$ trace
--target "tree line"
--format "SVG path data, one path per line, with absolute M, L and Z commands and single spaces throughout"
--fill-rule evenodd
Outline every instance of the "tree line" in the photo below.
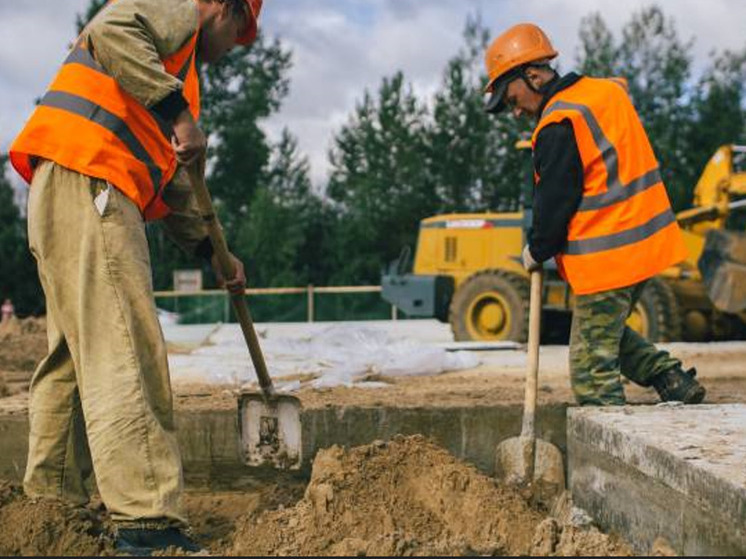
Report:
M 402 71 L 391 71 L 374 91 L 364 90 L 345 124 L 335 131 L 329 151 L 330 173 L 322 188 L 312 188 L 308 160 L 300 151 L 292 130 L 284 130 L 279 141 L 272 141 L 262 130 L 262 122 L 279 111 L 290 90 L 291 52 L 280 39 L 261 35 L 252 48 L 234 50 L 224 61 L 203 71 L 203 125 L 210 135 L 208 182 L 231 248 L 244 260 L 252 286 L 347 285 L 378 283 L 383 265 L 396 258 L 403 246 L 415 244 L 420 219 L 445 212 L 511 211 L 521 208 L 532 174 L 529 151 L 516 149 L 516 141 L 530 137 L 530 125 L 507 116 L 489 117 L 483 113 L 483 52 L 494 33 L 476 16 L 465 23 L 462 45 L 445 65 L 437 92 L 430 100 L 418 97 Z M 743 136 L 745 120 L 746 49 L 711 53 L 704 70 L 694 76 L 693 39 L 681 37 L 672 19 L 655 5 L 633 14 L 615 37 L 600 13 L 591 13 L 580 22 L 578 48 L 571 69 L 590 76 L 623 76 L 653 144 L 676 211 L 691 206 L 693 188 L 707 160 L 719 145 L 738 142 Z M 0 224 L 0 297 L 11 296 L 22 313 L 40 312 L 43 306 L 25 238 L 24 218 L 9 201 L 12 194 L 6 178 L 0 179 L 0 211 L 6 214 Z M 157 223 L 147 226 L 156 289 L 171 289 L 173 269 L 204 265 L 174 248 Z M 88 10 L 77 18 L 78 29 L 103 5 L 102 0 L 92 0 Z

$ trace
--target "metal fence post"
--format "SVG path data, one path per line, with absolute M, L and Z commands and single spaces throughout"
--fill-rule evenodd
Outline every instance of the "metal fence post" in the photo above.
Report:
M 311 323 L 314 322 L 314 286 L 310 283 L 307 288 L 307 321 Z
M 391 318 L 393 321 L 397 321 L 398 319 L 398 308 L 395 306 L 397 305 L 392 305 L 391 308 Z

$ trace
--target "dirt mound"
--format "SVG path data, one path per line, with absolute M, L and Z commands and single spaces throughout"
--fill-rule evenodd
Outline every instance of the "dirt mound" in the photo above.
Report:
M 100 512 L 91 508 L 76 508 L 57 502 L 45 500 L 34 501 L 23 496 L 21 488 L 5 482 L 0 482 L 0 556 L 16 555 L 27 556 L 94 556 L 113 553 L 102 521 Z
M 33 372 L 38 362 L 47 354 L 46 321 L 44 317 L 39 318 L 31 317 L 24 319 L 19 319 L 14 317 L 4 324 L 0 325 L 0 371 L 10 371 Z
M 302 480 L 289 476 L 276 483 L 264 481 L 258 481 L 240 491 L 222 492 L 191 492 L 184 495 L 183 503 L 192 535 L 204 547 L 213 550 L 224 549 L 232 545 L 236 523 L 249 514 L 256 516 L 266 510 L 274 510 L 295 505 L 303 496 L 305 485 Z
M 389 443 L 379 442 L 346 451 L 336 446 L 318 453 L 304 498 L 294 508 L 247 516 L 238 523 L 232 547 L 225 552 L 235 555 L 370 555 L 385 556 L 420 555 L 511 555 L 563 553 L 605 555 L 628 552 L 627 548 L 609 541 L 608 537 L 595 531 L 563 526 L 532 509 L 516 491 L 500 485 L 422 437 L 396 437 Z
M 34 501 L 25 497 L 21 488 L 16 484 L 0 480 L 0 556 L 20 555 L 83 556 L 116 555 L 112 545 L 115 528 L 102 505 L 76 508 L 44 500 Z M 255 514 L 285 506 L 292 506 L 302 498 L 305 485 L 300 479 L 288 478 L 278 482 L 258 481 L 240 492 L 189 492 L 184 495 L 184 505 L 193 537 L 210 550 L 223 549 L 231 545 L 236 521 L 250 512 Z M 154 555 L 168 556 L 184 555 L 183 550 L 171 549 Z
M 46 333 L 46 321 L 45 317 L 29 317 L 24 319 L 20 319 L 16 317 L 11 317 L 8 321 L 0 326 L 0 338 L 10 335 L 14 336 L 19 335 L 38 333 Z

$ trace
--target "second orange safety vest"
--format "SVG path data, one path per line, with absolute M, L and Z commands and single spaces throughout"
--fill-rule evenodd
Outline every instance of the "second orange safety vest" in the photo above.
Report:
M 640 120 L 624 87 L 614 80 L 583 77 L 573 85 L 559 92 L 548 101 L 533 135 L 534 149 L 538 134 L 546 126 L 566 120 L 572 124 L 583 168 L 583 195 L 579 208 L 570 220 L 566 247 L 556 258 L 560 272 L 578 296 L 629 286 L 650 278 L 686 258 L 687 251 L 666 191 L 653 150 Z
M 162 200 L 163 190 L 175 173 L 177 164 L 171 143 L 172 129 L 163 119 L 133 98 L 104 69 L 79 41 L 72 50 L 23 129 L 10 147 L 9 154 L 13 166 L 27 182 L 32 183 L 35 159 L 48 159 L 79 173 L 107 181 L 128 196 L 138 207 L 146 220 L 158 219 L 168 214 L 169 208 Z M 199 77 L 195 58 L 198 36 L 196 32 L 180 50 L 162 61 L 166 71 L 183 82 L 183 95 L 195 120 L 199 117 L 200 107 Z

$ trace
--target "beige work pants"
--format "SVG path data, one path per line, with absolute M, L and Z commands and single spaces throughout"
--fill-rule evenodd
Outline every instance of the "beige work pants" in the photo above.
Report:
M 36 170 L 29 195 L 28 214 L 29 244 L 35 257 L 47 304 L 48 354 L 38 367 L 31 382 L 29 453 L 24 485 L 28 495 L 61 499 L 80 504 L 88 500 L 84 482 L 93 470 L 102 500 L 116 521 L 182 521 L 179 504 L 183 484 L 180 456 L 174 432 L 171 389 L 164 341 L 154 302 L 149 255 L 143 220 L 136 206 L 120 192 L 104 183 L 44 160 Z

